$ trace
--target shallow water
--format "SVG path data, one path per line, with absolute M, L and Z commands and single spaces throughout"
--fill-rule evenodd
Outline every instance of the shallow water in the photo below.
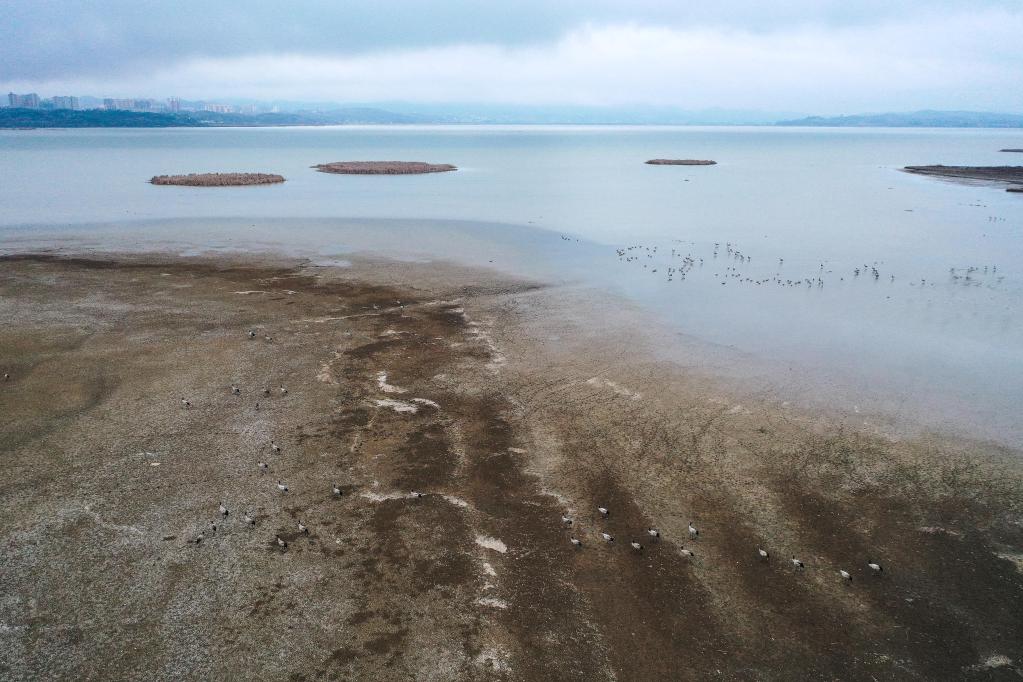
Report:
M 994 130 L 544 127 L 342 127 L 281 129 L 53 130 L 0 132 L 0 249 L 17 250 L 49 240 L 83 247 L 141 249 L 161 245 L 183 250 L 277 248 L 332 258 L 363 249 L 406 258 L 443 257 L 557 280 L 576 281 L 626 295 L 689 337 L 734 350 L 737 364 L 764 372 L 779 396 L 832 405 L 852 414 L 882 412 L 902 420 L 1023 445 L 1023 425 L 1017 404 L 1023 397 L 1023 195 L 900 173 L 903 165 L 932 163 L 984 165 L 1023 163 L 998 148 L 1023 146 L 1023 132 Z M 353 159 L 416 160 L 457 164 L 459 172 L 419 176 L 358 177 L 321 174 L 308 168 L 315 163 Z M 246 188 L 151 187 L 146 181 L 151 175 L 200 171 L 268 171 L 288 177 L 284 185 Z M 641 163 L 652 157 L 712 158 L 719 165 L 707 167 L 655 167 Z M 681 266 L 686 255 L 695 260 L 684 276 L 667 270 Z M 675 343 L 666 335 L 660 343 L 669 356 Z

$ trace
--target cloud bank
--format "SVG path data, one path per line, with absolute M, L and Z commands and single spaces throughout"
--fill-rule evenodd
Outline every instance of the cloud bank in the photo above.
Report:
M 694 109 L 712 107 L 794 109 L 826 113 L 926 108 L 1023 111 L 1023 11 L 995 5 L 982 10 L 957 9 L 891 16 L 883 20 L 775 24 L 753 27 L 741 24 L 684 26 L 633 21 L 585 22 L 546 40 L 468 40 L 416 46 L 390 45 L 347 52 L 322 47 L 267 50 L 256 44 L 235 54 L 189 54 L 154 62 L 142 58 L 122 68 L 102 68 L 101 74 L 48 72 L 46 76 L 0 76 L 0 86 L 19 91 L 98 93 L 111 96 L 177 96 L 208 99 L 243 98 L 356 102 L 393 101 L 557 105 L 653 105 Z

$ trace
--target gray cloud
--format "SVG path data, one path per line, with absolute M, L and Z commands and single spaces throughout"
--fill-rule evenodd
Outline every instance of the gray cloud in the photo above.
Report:
M 267 3 L 181 0 L 174 2 L 5 0 L 0 6 L 0 22 L 7 28 L 0 49 L 0 84 L 10 88 L 149 96 L 296 98 L 345 101 L 396 100 L 769 107 L 832 111 L 926 106 L 1023 109 L 1019 76 L 1023 61 L 1018 35 L 1023 34 L 1023 9 L 1018 2 L 989 1 L 909 2 L 792 0 L 768 3 L 749 0 L 715 3 L 520 0 L 514 4 L 460 0 L 426 2 L 419 0 Z

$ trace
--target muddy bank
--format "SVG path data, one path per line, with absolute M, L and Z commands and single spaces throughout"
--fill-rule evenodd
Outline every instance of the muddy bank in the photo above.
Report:
M 0 356 L 10 379 L 0 385 L 0 447 L 6 458 L 0 531 L 6 558 L 0 565 L 0 665 L 4 679 L 175 678 L 606 680 L 721 679 L 980 679 L 1018 674 L 1023 653 L 1023 496 L 1017 452 L 929 440 L 892 442 L 787 410 L 767 400 L 734 400 L 691 374 L 647 359 L 641 341 L 624 330 L 611 338 L 576 321 L 590 315 L 580 304 L 538 283 L 438 265 L 354 260 L 351 268 L 324 268 L 293 260 L 185 260 L 153 257 L 124 260 L 29 257 L 0 259 Z
M 282 175 L 259 173 L 197 173 L 184 175 L 161 175 L 151 178 L 150 183 L 156 185 L 168 185 L 206 187 L 258 185 L 283 183 L 285 179 Z
M 1023 166 L 999 166 L 981 167 L 959 166 L 929 165 L 931 166 L 907 166 L 903 170 L 910 173 L 925 175 L 949 179 L 1013 185 L 1023 185 Z
M 435 164 L 420 162 L 386 161 L 347 161 L 321 164 L 312 166 L 316 170 L 326 173 L 365 175 L 391 175 L 420 174 L 455 171 L 456 167 L 449 164 Z

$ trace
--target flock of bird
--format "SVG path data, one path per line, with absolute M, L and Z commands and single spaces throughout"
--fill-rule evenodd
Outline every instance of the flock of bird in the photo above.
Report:
M 869 558 L 866 563 L 867 568 L 875 575 L 881 575 L 884 569 L 881 564 Z M 687 531 L 690 542 L 694 542 L 700 537 L 700 530 L 689 520 Z M 652 542 L 659 542 L 661 538 L 661 532 L 656 528 L 650 527 L 646 529 L 646 534 Z M 640 553 L 644 551 L 644 545 L 633 537 L 628 544 L 634 552 Z M 771 556 L 769 552 L 761 547 L 756 547 L 756 553 L 760 560 L 765 562 L 770 560 Z M 790 562 L 795 570 L 805 570 L 805 564 L 797 556 L 792 556 Z M 569 534 L 569 542 L 577 549 L 582 549 L 584 544 L 575 534 Z M 598 533 L 606 545 L 615 543 L 615 537 L 606 531 Z M 570 516 L 563 513 L 561 520 L 564 527 L 572 528 L 575 520 Z M 695 557 L 695 552 L 680 544 L 679 553 L 683 556 L 689 558 Z M 854 576 L 842 567 L 838 573 L 842 580 L 851 582 Z M 609 508 L 598 505 L 597 510 L 601 519 L 607 519 L 610 515 Z
M 812 288 L 823 289 L 827 283 L 834 282 L 837 273 L 839 282 L 869 278 L 876 282 L 882 279 L 883 260 L 851 265 L 848 270 L 837 270 L 822 261 L 815 272 L 796 276 L 783 274 L 785 259 L 780 257 L 774 266 L 766 266 L 755 274 L 749 270 L 753 257 L 739 250 L 736 244 L 727 241 L 722 252 L 720 243 L 714 243 L 712 251 L 704 257 L 693 253 L 697 242 L 672 241 L 677 244 L 689 243 L 689 250 L 678 246 L 671 248 L 669 252 L 656 245 L 633 244 L 615 249 L 619 263 L 640 264 L 652 274 L 664 273 L 667 282 L 684 281 L 710 264 L 717 264 L 713 276 L 722 286 L 730 283 L 743 285 Z M 949 283 L 970 286 L 986 286 L 990 288 L 1003 281 L 1004 276 L 997 274 L 997 265 L 950 268 Z M 911 286 L 935 286 L 939 283 L 933 280 L 910 278 L 904 280 Z M 886 272 L 883 278 L 892 285 L 896 282 L 896 274 Z M 668 263 L 663 262 L 666 254 Z M 981 277 L 989 274 L 994 277 Z
M 690 520 L 687 530 L 690 541 L 695 542 L 699 537 L 701 531 Z M 220 502 L 218 509 L 219 518 L 223 522 L 227 520 L 231 513 L 226 502 Z M 646 529 L 646 535 L 653 542 L 659 542 L 662 534 L 658 529 L 651 527 Z M 283 551 L 287 551 L 289 544 L 278 532 L 274 537 L 274 544 Z M 246 511 L 243 515 L 243 521 L 247 527 L 256 527 L 256 519 L 252 512 Z M 872 572 L 879 575 L 884 571 L 879 563 L 868 559 L 867 566 Z M 269 450 L 276 455 L 281 455 L 284 449 L 274 440 L 269 441 Z M 276 483 L 276 489 L 282 495 L 289 493 L 290 487 L 279 478 Z M 330 492 L 334 498 L 341 498 L 344 490 L 336 483 L 332 483 Z M 636 552 L 643 552 L 645 546 L 634 537 L 628 544 Z M 309 527 L 299 518 L 296 523 L 298 532 L 303 535 L 309 535 Z M 600 531 L 600 537 L 609 546 L 615 542 L 615 537 L 606 531 Z M 756 553 L 762 561 L 770 561 L 770 553 L 761 547 L 756 547 Z M 689 558 L 695 557 L 695 552 L 681 544 L 678 552 L 683 556 Z M 570 543 L 577 549 L 583 549 L 583 542 L 574 534 L 569 536 Z M 570 516 L 562 514 L 561 520 L 563 527 L 572 528 L 575 522 Z M 804 563 L 794 555 L 790 560 L 793 567 L 798 570 L 806 569 Z M 598 506 L 597 511 L 602 519 L 608 519 L 611 511 L 605 506 Z M 260 460 L 256 465 L 262 475 L 268 472 L 270 467 L 267 462 Z M 196 545 L 201 545 L 206 538 L 206 532 L 199 532 L 192 541 Z M 837 572 L 844 581 L 852 581 L 852 574 L 843 568 Z M 242 392 L 238 384 L 231 384 L 230 395 L 240 396 Z M 417 500 L 422 499 L 426 494 L 413 490 L 407 497 Z M 218 528 L 216 521 L 210 521 L 208 529 L 211 535 L 215 535 Z M 192 402 L 183 396 L 181 402 L 183 408 L 188 409 L 193 406 Z M 277 390 L 281 396 L 288 395 L 288 390 L 281 384 Z M 256 339 L 257 333 L 251 329 L 248 333 L 249 339 Z M 264 397 L 271 396 L 270 388 L 264 388 L 262 392 Z M 744 260 L 748 257 L 736 251 L 735 258 Z M 272 338 L 268 334 L 263 338 L 268 342 L 272 342 Z M 5 381 L 9 379 L 9 373 L 2 376 Z M 733 250 L 728 243 L 728 253 L 732 254 Z M 259 409 L 258 401 L 254 408 Z
M 218 511 L 221 522 L 226 521 L 231 513 L 225 502 L 220 502 Z M 251 512 L 247 511 L 243 515 L 243 520 L 246 526 L 253 528 L 256 524 L 256 518 Z M 289 543 L 279 534 L 275 534 L 274 544 L 282 550 L 286 552 Z M 276 484 L 277 491 L 282 495 L 287 494 L 291 488 L 279 478 Z M 282 454 L 283 449 L 274 439 L 269 442 L 269 450 L 276 455 Z M 342 488 L 334 482 L 331 487 L 331 493 L 334 498 L 340 498 L 343 494 Z M 297 527 L 299 534 L 309 535 L 309 527 L 301 520 L 297 520 Z M 270 470 L 270 465 L 265 461 L 259 460 L 256 465 L 262 475 Z M 198 533 L 191 542 L 196 545 L 201 545 L 206 539 L 206 531 Z M 231 384 L 230 389 L 230 395 L 241 396 L 243 390 L 236 384 Z M 216 521 L 211 521 L 208 526 L 208 532 L 212 535 L 216 534 L 218 527 Z M 193 406 L 192 402 L 183 396 L 180 401 L 183 408 L 188 409 Z M 280 396 L 288 396 L 288 390 L 282 383 L 277 390 Z M 263 397 L 269 397 L 273 394 L 269 388 L 262 388 Z M 253 339 L 257 338 L 256 330 L 249 330 L 248 338 Z M 264 340 L 269 343 L 273 343 L 273 337 L 264 334 Z M 255 409 L 260 410 L 260 402 L 255 402 Z M 412 493 L 421 496 L 422 494 Z

